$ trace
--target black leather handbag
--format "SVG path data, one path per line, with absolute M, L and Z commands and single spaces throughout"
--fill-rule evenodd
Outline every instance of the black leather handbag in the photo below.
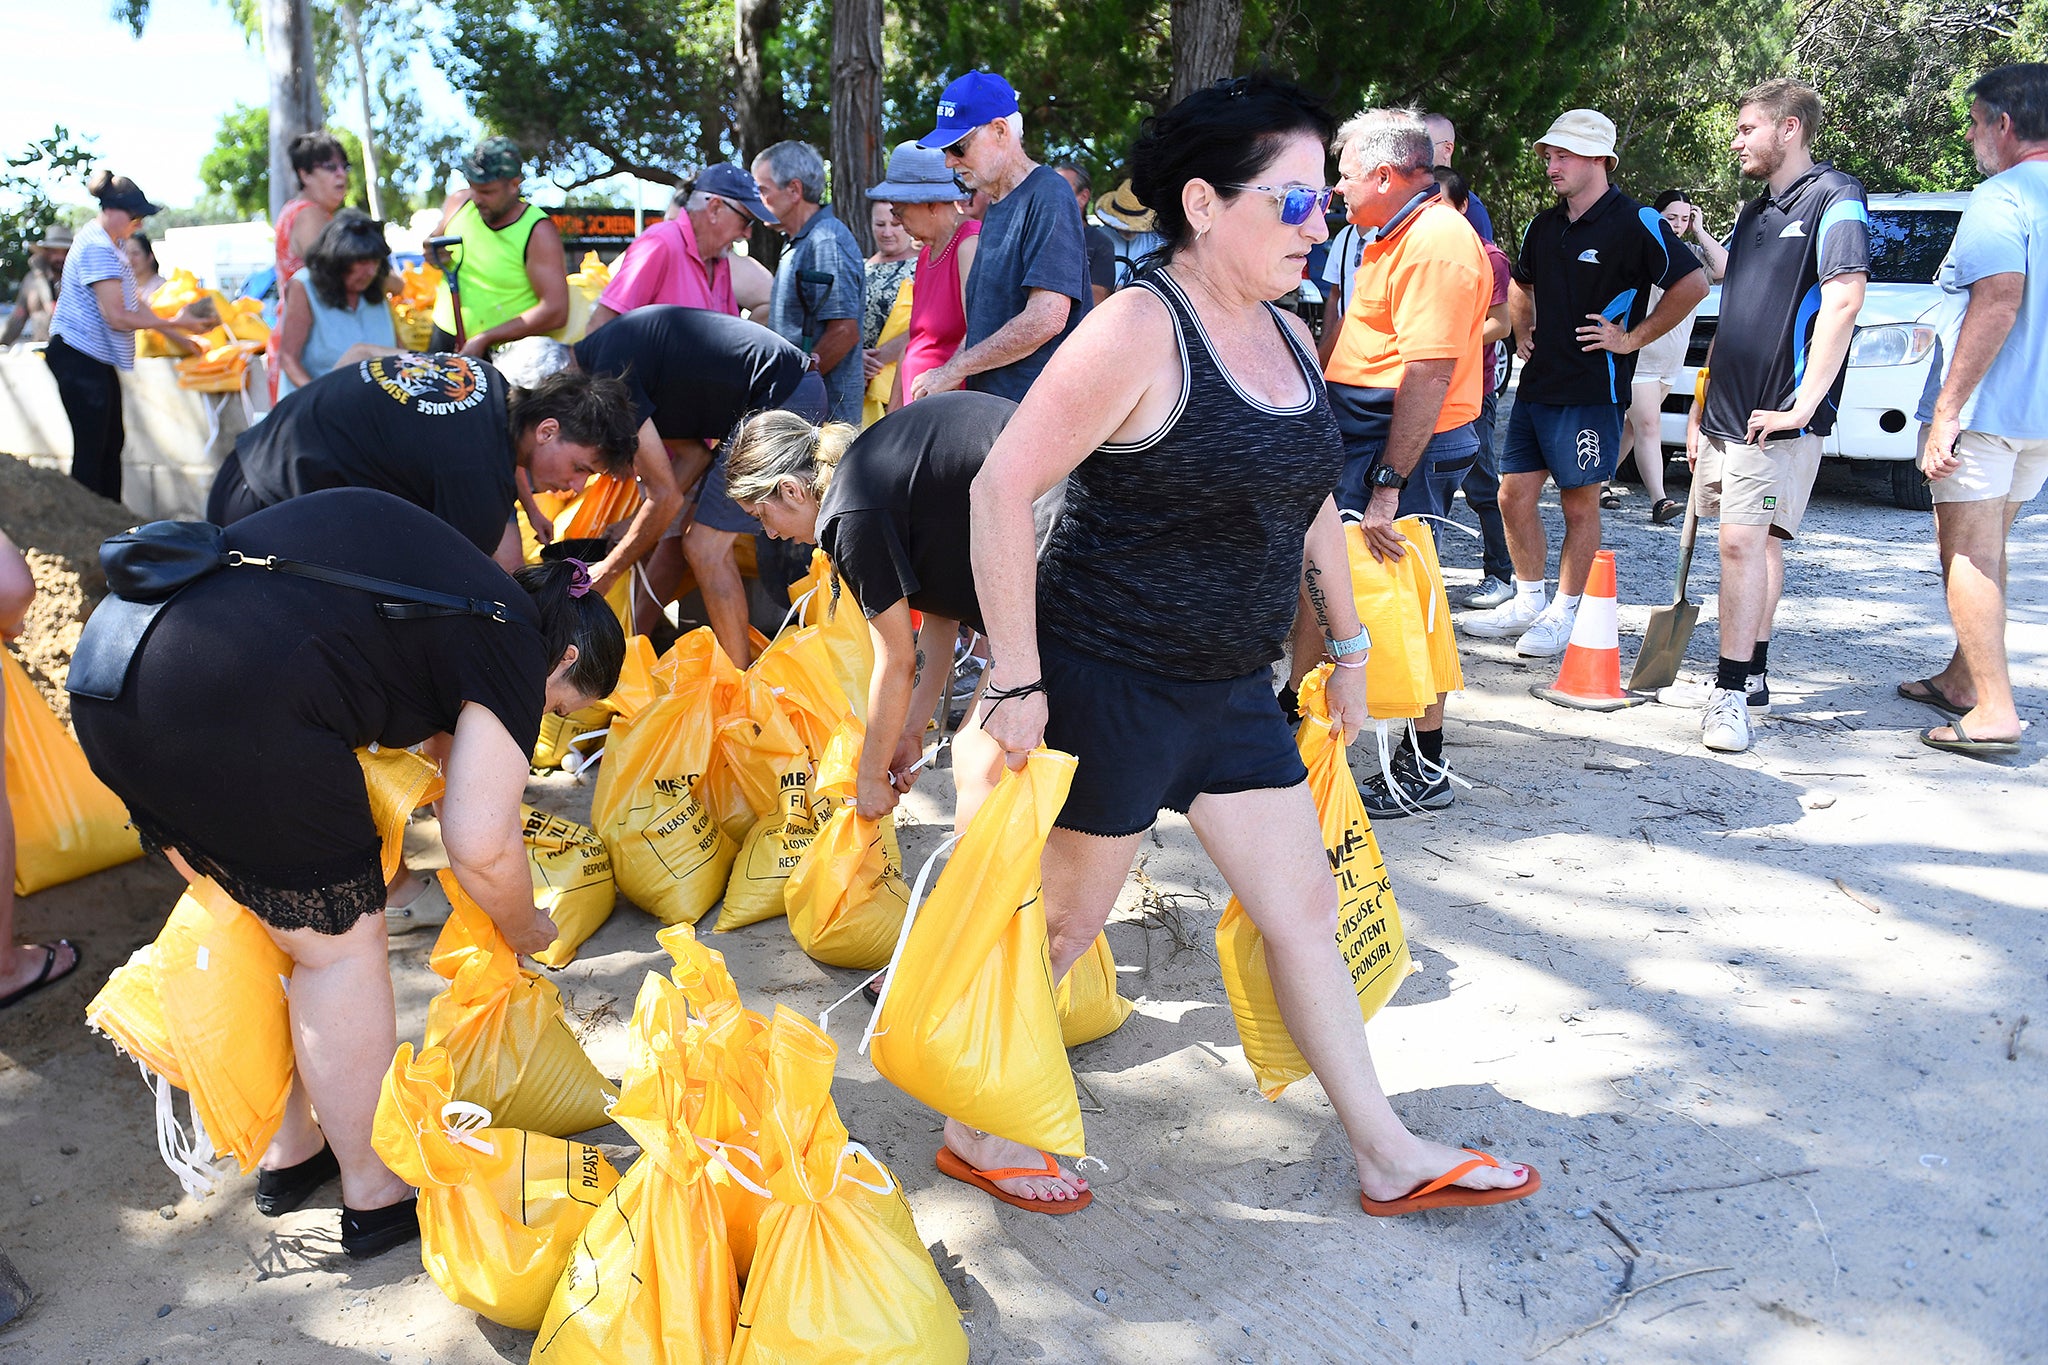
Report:
M 111 591 L 86 622 L 65 685 L 75 695 L 110 701 L 120 698 L 133 662 L 160 613 L 184 587 L 223 568 L 250 568 L 287 573 L 377 595 L 377 613 L 395 622 L 453 615 L 474 615 L 501 622 L 511 619 L 502 602 L 462 597 L 272 555 L 252 556 L 227 547 L 223 528 L 204 522 L 157 521 L 126 531 L 103 542 L 100 559 Z

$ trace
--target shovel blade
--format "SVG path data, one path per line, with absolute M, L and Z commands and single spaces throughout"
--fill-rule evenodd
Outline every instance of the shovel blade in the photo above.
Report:
M 1675 682 L 1700 610 L 1700 605 L 1687 600 L 1653 610 L 1647 622 L 1628 687 L 1629 691 L 1648 691 L 1668 686 Z

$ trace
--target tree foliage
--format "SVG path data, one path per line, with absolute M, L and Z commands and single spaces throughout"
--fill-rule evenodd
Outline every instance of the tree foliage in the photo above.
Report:
M 51 192 L 63 179 L 83 179 L 94 163 L 89 140 L 76 140 L 65 126 L 55 125 L 47 136 L 29 141 L 21 150 L 7 154 L 0 168 L 0 281 L 7 282 L 10 298 L 13 284 L 26 272 L 30 249 L 64 218 Z

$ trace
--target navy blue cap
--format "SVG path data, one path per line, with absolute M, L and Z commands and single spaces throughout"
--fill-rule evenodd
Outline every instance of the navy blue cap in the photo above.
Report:
M 920 146 L 931 149 L 943 149 L 952 145 L 980 126 L 1019 112 L 1020 108 L 1015 91 L 1003 77 L 990 72 L 972 71 L 949 83 L 937 104 L 938 123 L 934 131 L 918 140 Z
M 746 171 L 729 163 L 712 163 L 697 174 L 692 183 L 693 189 L 736 203 L 758 220 L 771 225 L 777 224 L 777 218 L 761 198 L 755 181 Z

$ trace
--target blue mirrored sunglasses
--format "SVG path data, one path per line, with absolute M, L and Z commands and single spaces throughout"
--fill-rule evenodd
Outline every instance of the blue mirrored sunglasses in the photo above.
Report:
M 1253 184 L 1233 184 L 1226 188 L 1263 193 L 1279 202 L 1281 222 L 1290 226 L 1299 226 L 1313 215 L 1324 213 L 1336 192 L 1333 188 L 1281 187 Z

